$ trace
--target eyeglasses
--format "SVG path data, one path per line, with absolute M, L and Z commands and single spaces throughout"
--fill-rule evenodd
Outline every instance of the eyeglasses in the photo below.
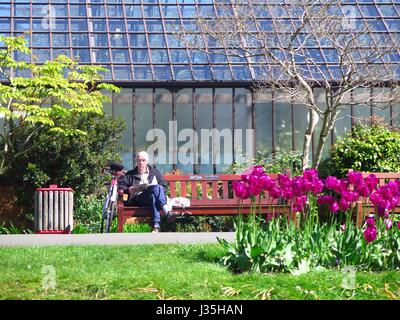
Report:
M 147 159 L 137 159 L 136 162 L 140 163 L 141 162 L 147 162 Z

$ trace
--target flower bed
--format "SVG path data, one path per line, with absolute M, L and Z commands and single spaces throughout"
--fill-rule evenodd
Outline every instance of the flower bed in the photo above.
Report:
M 230 244 L 223 240 L 219 241 L 228 252 L 222 261 L 236 271 L 287 271 L 310 270 L 314 268 L 335 268 L 350 265 L 357 266 L 362 269 L 400 269 L 400 221 L 394 210 L 399 203 L 400 195 L 400 181 L 391 181 L 384 185 L 378 186 L 378 178 L 373 173 L 364 178 L 360 172 L 355 171 L 349 172 L 347 178 L 339 179 L 332 176 L 323 179 L 319 178 L 316 169 L 306 169 L 302 176 L 292 177 L 285 174 L 279 175 L 276 181 L 269 178 L 261 166 L 255 166 L 247 173 L 242 175 L 242 181 L 234 183 L 234 190 L 239 199 L 253 198 L 254 204 L 254 213 L 247 221 L 241 215 L 236 224 L 236 243 Z M 282 216 L 272 220 L 269 214 L 261 216 L 257 209 L 256 201 L 267 194 L 272 197 L 291 204 L 291 209 L 297 213 L 297 220 L 288 222 Z M 360 200 L 375 206 L 375 214 L 368 215 L 366 221 L 359 221 L 360 227 L 355 224 L 355 208 Z M 323 206 L 329 209 L 330 216 L 327 222 L 321 222 L 318 213 Z

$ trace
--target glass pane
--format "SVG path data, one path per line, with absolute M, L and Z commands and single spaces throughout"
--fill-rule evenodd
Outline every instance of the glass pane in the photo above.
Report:
M 184 41 L 177 36 L 169 34 L 166 35 L 169 47 L 176 47 L 181 48 L 185 47 L 185 45 Z
M 371 16 L 376 17 L 374 16 L 379 16 L 379 14 L 375 6 L 376 5 L 360 5 L 360 8 L 364 16 Z
M 108 39 L 107 34 L 92 34 L 91 37 L 92 40 L 90 41 L 93 41 L 93 46 L 108 47 Z
M 187 51 L 185 50 L 172 50 L 170 51 L 171 55 L 171 62 L 174 63 L 188 63 L 188 58 Z
M 156 89 L 155 94 L 155 127 L 161 131 L 156 144 L 157 148 L 154 148 L 154 164 L 163 172 L 171 171 L 173 162 L 175 162 L 176 158 L 175 156 L 176 150 L 173 150 L 170 154 L 169 149 L 173 149 L 173 142 L 169 140 L 169 135 L 174 133 L 170 131 L 170 121 L 172 121 L 172 96 L 171 92 L 165 89 Z M 167 139 L 162 139 L 165 137 Z
M 135 66 L 134 69 L 134 78 L 137 80 L 152 80 L 152 75 L 151 68 L 146 66 L 142 67 L 138 66 Z
M 87 16 L 86 7 L 85 5 L 70 5 L 70 15 L 73 16 L 83 17 Z
M 30 29 L 30 27 L 29 20 L 25 19 L 17 19 L 19 20 L 14 20 L 14 30 L 19 31 L 29 31 Z M 3 30 L 1 31 L 10 29 L 8 25 L 8 28 L 7 28 L 1 29 Z M 3 22 L 2 25 L 5 25 L 6 23 L 7 22 Z
M 221 51 L 224 53 L 214 53 L 210 54 L 210 59 L 211 63 L 227 63 L 227 58 L 224 51 Z
M 210 137 L 209 133 L 212 128 L 212 104 L 213 98 L 212 89 L 196 89 L 195 93 L 196 117 L 196 123 L 195 123 L 197 135 L 199 139 L 198 157 L 197 161 L 198 165 L 196 167 L 198 173 L 212 173 L 213 171 L 211 152 L 211 148 Z M 204 137 L 202 137 L 202 130 L 206 130 L 203 133 Z
M 231 74 L 228 66 L 214 66 L 212 67 L 214 79 L 217 80 L 232 80 Z
M 211 70 L 209 66 L 207 65 L 203 65 L 205 66 L 193 66 L 193 71 L 194 79 L 197 80 L 210 80 L 212 79 Z
M 54 49 L 52 50 L 53 52 L 53 59 L 58 58 L 56 57 L 60 55 L 64 55 L 68 57 L 70 57 L 71 56 L 70 49 Z
M 122 17 L 123 15 L 123 10 L 121 5 L 109 5 L 111 4 L 107 5 L 107 9 L 108 17 Z
M 178 149 L 177 160 L 178 160 L 177 169 L 180 169 L 184 174 L 189 173 L 193 173 L 193 165 L 197 156 L 198 150 L 198 146 L 196 138 L 196 134 L 193 129 L 193 107 L 192 105 L 193 89 L 184 89 L 178 91 L 176 94 L 176 115 L 178 139 L 177 145 Z
M 154 63 L 163 63 L 161 62 L 168 63 L 169 61 L 167 51 L 168 50 L 160 50 L 155 49 L 151 50 L 151 55 L 153 64 Z
M 163 16 L 166 18 L 178 18 L 179 16 L 179 14 L 176 6 L 172 6 L 164 5 L 162 7 Z
M 163 29 L 161 21 L 155 20 L 148 20 L 146 21 L 147 29 L 150 33 L 151 32 L 163 31 Z
M 256 140 L 256 150 L 262 152 L 272 152 L 273 149 L 272 144 L 272 96 L 270 90 L 266 91 L 261 94 L 256 95 L 255 107 L 256 119 L 255 117 Z
M 215 103 L 216 125 L 217 130 L 213 140 L 214 144 L 213 161 L 216 165 L 216 172 L 223 172 L 224 168 L 233 162 L 233 129 L 232 124 L 233 110 L 232 106 L 233 98 L 232 89 L 230 88 L 224 89 L 215 89 Z
M 125 34 L 110 34 L 110 43 L 111 47 L 127 47 L 127 43 L 126 36 Z
M 10 29 L 10 19 L 0 19 L 0 31 L 2 32 L 11 30 Z M 29 22 L 28 24 L 28 29 L 29 27 Z
M 307 120 L 309 116 L 308 117 L 309 110 L 306 106 L 298 104 L 294 104 L 293 110 L 294 124 L 294 129 L 293 127 L 294 135 L 294 150 L 297 152 L 302 152 L 304 137 L 305 129 L 306 131 L 308 121 Z
M 235 129 L 238 129 L 235 133 L 234 149 L 235 151 L 235 160 L 239 163 L 243 162 L 246 158 L 250 159 L 254 158 L 253 144 L 253 140 L 254 133 L 252 130 L 252 100 L 251 93 L 246 89 L 240 89 L 235 89 L 235 94 L 234 99 L 236 115 L 235 120 Z M 267 121 L 264 119 L 265 123 Z
M 191 54 L 191 62 L 194 63 L 208 63 L 208 56 L 205 52 L 197 51 L 191 51 L 190 56 Z
M 68 12 L 67 5 L 54 5 L 51 7 L 53 7 L 55 14 L 56 17 L 68 17 Z
M 371 31 L 386 31 L 386 28 L 382 20 L 381 19 L 378 19 L 374 20 L 367 20 L 367 23 Z
M 9 4 L 1 4 L 0 2 L 0 17 L 10 17 L 11 15 L 11 5 Z
M 180 20 L 167 20 L 166 19 L 165 24 L 166 31 L 179 32 L 180 28 L 181 28 L 181 24 Z
M 95 63 L 109 63 L 110 61 L 109 54 L 109 50 L 107 49 L 93 49 L 92 52 L 92 61 Z
M 173 70 L 175 78 L 175 80 L 192 80 L 192 76 L 190 68 L 186 66 L 173 66 Z
M 32 19 L 32 30 L 35 31 L 49 31 L 49 27 L 51 26 L 55 27 L 54 22 L 53 20 L 50 25 L 49 22 L 47 19 Z
M 89 45 L 88 40 L 88 35 L 86 34 L 76 34 L 72 33 L 71 36 L 72 42 L 72 46 L 87 46 Z
M 391 31 L 400 31 L 400 24 L 398 18 L 397 20 L 391 19 L 387 19 L 385 20 L 388 26 L 388 30 Z
M 107 31 L 106 24 L 105 20 L 93 20 L 91 21 L 90 21 L 92 29 L 96 32 L 99 31 Z
M 32 52 L 33 62 L 42 63 L 43 63 L 50 60 L 50 51 L 47 49 L 33 49 Z
M 169 66 L 156 66 L 154 67 L 154 71 L 155 79 L 158 80 L 172 80 L 172 78 L 171 71 Z
M 132 52 L 132 62 L 135 63 L 148 63 L 149 61 L 149 57 L 147 49 L 133 49 Z
M 275 98 L 275 135 L 276 139 L 275 144 L 275 148 L 277 151 L 290 152 L 292 149 L 292 131 L 291 104 L 285 100 L 282 93 L 276 93 Z
M 26 69 L 18 69 L 16 70 L 15 71 L 15 76 L 18 77 L 22 77 L 27 78 L 31 77 L 31 71 Z M 1 115 L 0 117 L 0 127 L 1 125 Z M 0 77 L 1 79 L 1 75 Z
M 104 5 L 91 5 L 89 8 L 89 16 L 96 17 L 105 17 L 105 12 Z
M 138 5 L 126 5 L 125 8 L 125 12 L 127 17 L 138 18 L 142 18 L 142 16 L 141 7 Z
M 111 71 L 111 67 L 109 66 L 101 66 L 105 69 L 108 69 L 104 72 L 99 72 L 99 74 L 100 74 L 104 77 L 103 79 L 107 80 L 111 80 L 112 76 Z
M 165 39 L 163 34 L 150 34 L 148 35 L 149 39 L 149 46 L 152 47 L 165 47 Z
M 135 122 L 134 127 L 136 140 L 134 142 L 135 150 L 133 150 L 135 153 L 144 150 L 150 151 L 148 149 L 152 142 L 146 141 L 146 136 L 148 131 L 152 129 L 153 117 L 153 111 L 152 107 L 153 103 L 153 89 L 135 89 Z
M 71 19 L 71 31 L 87 31 L 87 25 L 86 20 L 78 19 Z
M 125 31 L 125 25 L 123 20 L 109 20 L 109 31 L 112 32 L 121 32 Z
M 396 11 L 392 5 L 379 5 L 378 8 L 381 13 L 382 16 L 385 17 L 396 17 L 398 16 L 396 12 Z
M 197 14 L 196 9 L 194 5 L 180 5 L 180 9 L 182 17 L 187 18 L 193 18 L 197 16 Z
M 128 50 L 124 49 L 112 49 L 112 54 L 113 62 L 116 63 L 125 63 L 129 62 L 129 54 Z
M 79 62 L 88 63 L 90 62 L 89 50 L 85 49 L 75 49 L 74 47 L 73 51 L 73 55 Z
M 23 17 L 30 16 L 30 5 L 28 4 L 15 4 L 14 7 L 14 16 L 19 17 Z
M 373 100 L 372 109 L 372 114 L 383 120 L 384 123 L 389 123 L 391 118 L 390 111 L 390 105 L 388 101 L 388 100 L 390 96 L 390 89 L 386 88 L 373 88 L 372 90 L 372 94 L 374 98 Z
M 247 66 L 232 66 L 232 70 L 233 76 L 235 80 L 251 80 L 251 76 L 250 71 Z
M 54 27 L 53 31 L 68 31 L 68 20 L 64 19 L 55 19 L 55 29 Z
M 146 38 L 144 34 L 130 34 L 130 43 L 131 47 L 146 47 Z
M 156 6 L 148 5 L 146 5 L 143 7 L 144 17 L 149 18 L 155 18 L 160 17 L 160 13 L 158 5 Z
M 130 66 L 114 66 L 114 79 L 117 80 L 130 80 L 132 79 L 131 74 Z
M 128 27 L 128 31 L 134 31 L 132 32 L 139 31 L 144 31 L 144 28 L 143 21 L 135 20 L 129 20 L 127 21 Z
M 30 54 L 23 53 L 18 51 L 15 51 L 14 54 L 14 59 L 17 61 L 21 61 L 30 62 L 31 57 Z
M 125 124 L 125 128 L 122 134 L 121 144 L 122 142 L 124 149 L 122 152 L 122 158 L 125 168 L 129 169 L 133 169 L 133 139 L 132 116 L 132 89 L 122 89 L 120 93 L 114 95 L 114 101 L 115 115 L 116 119 L 120 119 L 124 120 Z
M 50 37 L 48 33 L 44 34 L 40 34 L 34 33 L 32 35 L 32 46 L 41 47 L 49 47 L 50 45 Z

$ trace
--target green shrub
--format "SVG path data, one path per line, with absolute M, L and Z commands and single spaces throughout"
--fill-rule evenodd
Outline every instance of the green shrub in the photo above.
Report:
M 287 152 L 277 152 L 273 154 L 269 152 L 265 151 L 258 151 L 256 156 L 253 160 L 240 163 L 235 163 L 224 169 L 224 173 L 240 173 L 244 170 L 251 166 L 256 165 L 260 165 L 264 167 L 265 172 L 270 173 L 280 173 L 289 172 L 293 175 L 298 175 L 302 173 L 302 165 L 301 154 L 293 152 L 285 153 Z
M 93 195 L 89 196 L 82 195 L 77 197 L 75 201 L 74 214 L 74 233 L 99 233 L 101 228 L 102 209 L 104 201 L 106 195 L 104 193 L 104 197 L 97 197 Z
M 149 225 L 144 223 L 140 223 L 138 224 L 125 224 L 123 228 L 123 232 L 126 233 L 141 233 L 150 232 L 152 231 L 152 227 Z
M 182 217 L 177 217 L 174 222 L 167 223 L 166 219 L 162 219 L 161 227 L 162 231 L 181 232 L 228 232 L 233 231 L 234 217 L 228 216 L 184 216 Z
M 56 184 L 60 186 L 73 188 L 75 192 L 75 198 L 93 193 L 102 193 L 104 189 L 104 184 L 111 178 L 102 174 L 102 170 L 111 160 L 119 159 L 121 133 L 124 127 L 123 120 L 114 121 L 108 114 L 98 115 L 77 115 L 74 119 L 76 127 L 88 133 L 84 135 L 60 135 L 44 127 L 28 125 L 20 127 L 18 137 L 19 141 L 16 145 L 23 145 L 27 137 L 36 128 L 36 133 L 32 138 L 31 146 L 27 153 L 17 158 L 10 170 L 0 177 L 2 181 L 16 186 L 21 189 L 19 200 L 23 203 L 33 205 L 33 193 L 36 188 L 46 186 L 50 184 Z
M 6 226 L 5 222 L 3 222 L 0 226 L 0 234 L 30 234 L 33 232 L 29 229 L 24 229 L 16 227 L 12 222 L 9 222 L 9 226 Z
M 322 164 L 321 168 L 325 175 L 334 175 L 342 177 L 346 175 L 349 169 L 360 171 L 373 172 L 400 172 L 400 131 L 381 124 L 374 123 L 370 126 L 361 124 L 357 124 L 332 146 L 329 159 Z

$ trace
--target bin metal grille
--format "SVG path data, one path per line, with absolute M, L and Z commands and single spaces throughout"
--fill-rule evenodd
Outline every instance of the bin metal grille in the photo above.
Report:
M 50 188 L 40 188 L 35 191 L 35 211 L 34 228 L 36 233 L 70 233 L 73 228 L 73 190 L 69 188 L 57 188 L 57 185 L 50 185 Z

